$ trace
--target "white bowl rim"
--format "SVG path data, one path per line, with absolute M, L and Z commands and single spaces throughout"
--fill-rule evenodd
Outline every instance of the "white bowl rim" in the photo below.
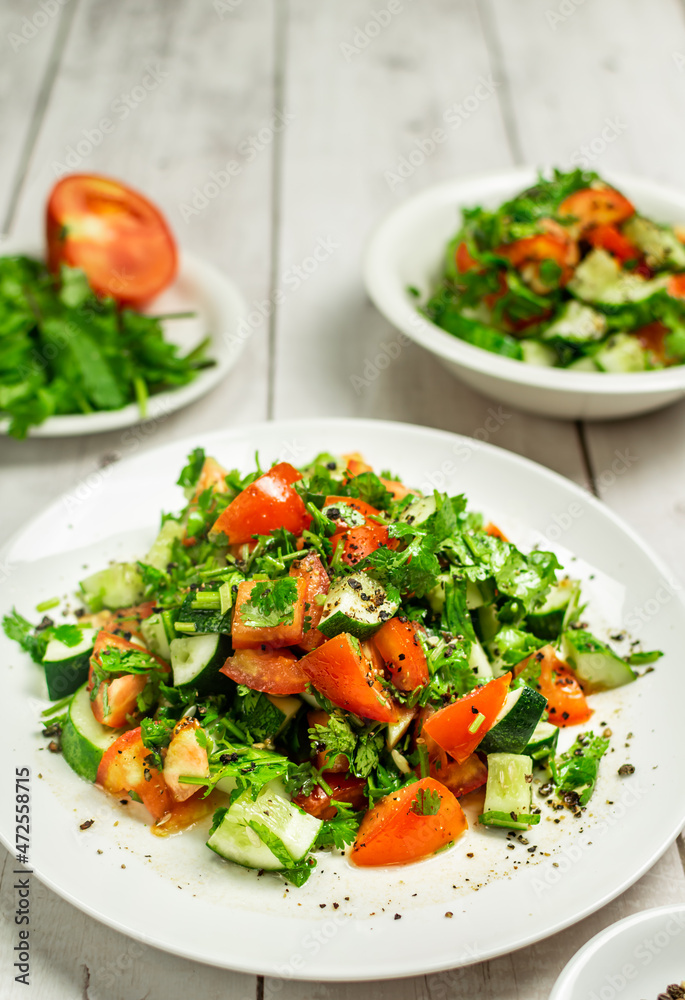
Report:
M 627 373 L 581 372 L 558 368 L 537 366 L 501 356 L 469 344 L 454 337 L 422 316 L 397 287 L 395 275 L 386 268 L 386 248 L 400 239 L 406 226 L 430 204 L 443 202 L 446 208 L 458 209 L 461 204 L 473 202 L 511 187 L 511 194 L 534 181 L 540 172 L 548 174 L 550 168 L 526 166 L 504 171 L 490 171 L 467 175 L 433 185 L 404 200 L 381 219 L 368 237 L 363 256 L 363 274 L 367 292 L 379 311 L 409 337 L 439 357 L 479 373 L 534 388 L 550 389 L 563 394 L 622 395 L 628 393 L 637 395 L 685 390 L 685 364 L 662 370 Z M 614 171 L 602 171 L 602 177 L 619 187 L 629 189 L 639 202 L 640 195 L 666 198 L 685 213 L 685 193 L 653 181 Z

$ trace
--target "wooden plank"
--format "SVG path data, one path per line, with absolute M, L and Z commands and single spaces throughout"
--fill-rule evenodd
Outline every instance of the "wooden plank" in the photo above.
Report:
M 297 0 L 290 7 L 284 102 L 293 119 L 283 135 L 282 232 L 276 270 L 285 295 L 277 319 L 277 362 L 274 409 L 277 416 L 356 415 L 397 419 L 473 434 L 541 461 L 576 480 L 584 481 L 583 463 L 573 427 L 506 411 L 498 423 L 491 416 L 499 407 L 452 378 L 430 354 L 415 346 L 402 346 L 397 333 L 366 299 L 361 280 L 362 248 L 372 226 L 400 200 L 430 184 L 457 175 L 507 167 L 512 161 L 499 105 L 500 83 L 493 75 L 474 2 L 438 2 L 428 5 L 403 5 L 400 14 L 385 13 L 382 26 L 363 0 L 340 5 L 328 0 L 314 5 Z M 486 95 L 474 111 L 456 112 L 484 81 Z M 460 124 L 454 129 L 444 116 L 456 116 Z

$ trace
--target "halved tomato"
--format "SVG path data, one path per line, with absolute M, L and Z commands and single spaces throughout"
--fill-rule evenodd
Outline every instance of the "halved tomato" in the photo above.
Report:
M 593 247 L 603 249 L 610 253 L 622 264 L 628 261 L 641 259 L 641 253 L 615 225 L 607 224 L 602 224 L 591 228 L 585 234 L 585 238 Z
M 304 580 L 306 588 L 304 626 L 309 625 L 308 629 L 304 631 L 298 645 L 306 651 L 310 651 L 325 642 L 325 636 L 318 630 L 317 626 L 323 614 L 323 605 L 317 602 L 317 598 L 327 594 L 330 587 L 330 580 L 327 572 L 317 553 L 309 552 L 304 558 L 296 560 L 291 566 L 290 575 Z
M 615 189 L 607 186 L 581 189 L 573 193 L 560 204 L 557 213 L 559 217 L 576 221 L 576 225 L 571 227 L 576 233 L 585 233 L 590 227 L 605 225 L 616 225 L 626 220 L 636 212 L 631 202 Z
M 468 825 L 463 810 L 450 790 L 435 779 L 428 777 L 406 786 L 379 801 L 363 818 L 349 859 L 358 866 L 375 866 L 401 864 L 421 860 L 453 842 L 464 833 Z
M 208 778 L 209 770 L 207 749 L 198 742 L 197 733 L 201 726 L 195 718 L 183 718 L 175 725 L 164 761 L 163 774 L 164 780 L 174 800 L 179 803 L 187 800 L 199 790 L 197 785 L 180 781 L 181 776 Z
M 490 681 L 485 685 L 476 689 L 427 718 L 423 724 L 422 733 L 428 736 L 459 763 L 463 763 L 475 750 L 496 719 L 504 703 L 512 677 L 511 672 Z
M 426 685 L 430 678 L 426 656 L 418 638 L 419 626 L 414 622 L 405 619 L 393 618 L 382 626 L 373 638 L 373 642 L 391 674 L 395 687 L 402 691 L 410 691 Z
M 367 800 L 365 793 L 366 780 L 350 776 L 345 776 L 332 772 L 324 772 L 321 776 L 331 790 L 331 795 L 320 785 L 315 785 L 311 793 L 305 796 L 301 795 L 295 797 L 294 802 L 308 813 L 322 820 L 330 820 L 336 815 L 337 809 L 332 800 L 349 804 L 357 811 L 366 808 Z
M 143 803 L 155 820 L 159 820 L 172 809 L 173 801 L 162 774 L 149 764 L 150 750 L 143 745 L 140 726 L 122 734 L 104 753 L 97 772 L 96 783 L 106 791 L 119 799 L 134 792 Z
M 293 607 L 291 622 L 272 626 L 251 626 L 244 621 L 243 607 L 249 602 L 252 591 L 259 581 L 247 580 L 240 583 L 235 601 L 231 634 L 233 647 L 237 650 L 257 647 L 266 644 L 272 647 L 281 647 L 299 644 L 304 637 L 305 604 L 307 603 L 307 581 L 303 578 L 295 578 L 297 594 Z
M 571 667 L 563 660 L 559 658 L 553 645 L 547 645 L 515 666 L 515 672 L 517 676 L 527 667 L 533 664 L 539 664 L 539 677 L 531 677 L 530 683 L 538 689 L 547 699 L 548 722 L 561 728 L 587 722 L 594 712 L 588 705 L 582 689 Z
M 57 274 L 61 265 L 83 269 L 94 291 L 100 295 L 111 296 L 120 303 L 141 306 L 156 296 L 173 281 L 177 268 L 177 253 L 174 239 L 163 215 L 146 197 L 120 182 L 98 175 L 73 174 L 59 180 L 50 194 L 47 206 L 47 260 L 49 269 Z
M 396 713 L 394 705 L 376 678 L 369 662 L 364 656 L 358 640 L 343 632 L 306 655 L 300 662 L 302 669 L 315 688 L 336 705 L 361 717 L 384 722 L 395 721 Z
M 211 528 L 214 533 L 224 533 L 231 545 L 249 542 L 254 535 L 267 535 L 276 528 L 282 527 L 299 536 L 311 521 L 302 499 L 291 484 L 302 478 L 301 473 L 288 463 L 279 463 L 246 487 L 224 510 Z
M 237 683 L 265 693 L 282 696 L 305 692 L 308 679 L 294 653 L 288 649 L 273 649 L 263 646 L 257 649 L 253 648 L 236 649 L 233 655 L 229 657 L 219 671 Z

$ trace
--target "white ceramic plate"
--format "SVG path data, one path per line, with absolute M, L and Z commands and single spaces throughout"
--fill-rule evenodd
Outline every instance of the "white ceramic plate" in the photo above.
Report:
M 6 578 L 1 604 L 35 618 L 38 602 L 73 592 L 78 579 L 113 560 L 143 554 L 156 534 L 160 511 L 178 509 L 183 499 L 174 482 L 189 450 L 200 443 L 230 468 L 252 469 L 256 448 L 263 464 L 279 459 L 302 464 L 323 449 L 338 453 L 360 449 L 374 466 L 399 472 L 410 485 L 467 493 L 474 508 L 486 511 L 519 545 L 553 544 L 573 574 L 582 577 L 593 610 L 588 620 L 600 636 L 628 624 L 646 648 L 662 647 L 667 653 L 654 672 L 627 688 L 595 697 L 597 726 L 610 725 L 618 750 L 609 756 L 592 806 L 581 822 L 566 812 L 558 825 L 548 818 L 527 836 L 535 854 L 519 843 L 510 850 L 502 833 L 472 828 L 452 849 L 414 866 L 371 870 L 353 869 L 342 856 L 324 858 L 304 888 L 288 890 L 276 876 L 262 876 L 224 863 L 204 847 L 205 828 L 163 841 L 153 836 L 134 814 L 73 775 L 60 757 L 46 751 L 35 720 L 46 703 L 41 673 L 8 639 L 0 638 L 4 678 L 0 756 L 9 775 L 16 766 L 32 768 L 32 865 L 42 880 L 89 914 L 131 936 L 189 958 L 249 972 L 322 981 L 400 977 L 459 966 L 499 955 L 550 935 L 608 902 L 649 868 L 679 832 L 685 817 L 685 773 L 681 761 L 681 720 L 685 689 L 681 652 L 685 646 L 685 616 L 677 585 L 633 533 L 599 502 L 559 476 L 506 451 L 440 431 L 393 423 L 331 419 L 264 424 L 177 443 L 123 462 L 79 503 L 74 492 L 53 504 L 13 539 L 0 559 Z M 7 846 L 14 842 L 12 799 L 8 792 L 0 798 L 0 835 Z M 617 769 L 628 760 L 637 768 L 632 779 L 619 779 Z M 90 818 L 96 821 L 85 833 L 78 826 Z M 472 820 L 479 810 L 477 801 L 467 809 Z
M 146 311 L 155 314 L 194 312 L 194 318 L 164 321 L 165 337 L 180 347 L 183 353 L 190 351 L 209 334 L 213 339 L 206 356 L 216 361 L 214 366 L 200 371 L 190 384 L 149 397 L 145 419 L 141 416 L 138 404 L 132 403 L 119 410 L 56 416 L 29 430 L 32 437 L 64 437 L 117 430 L 150 420 L 159 420 L 206 394 L 222 380 L 235 364 L 244 344 L 244 338 L 238 337 L 238 324 L 248 309 L 242 295 L 233 282 L 212 265 L 191 254 L 180 252 L 178 273 L 174 283 L 154 300 Z M 17 247 L 3 242 L 0 248 L 1 254 L 22 253 L 35 257 L 42 257 L 41 247 Z M 0 433 L 7 433 L 9 420 L 0 420 Z
M 383 219 L 369 239 L 364 262 L 364 279 L 369 295 L 384 316 L 405 334 L 437 356 L 445 366 L 464 381 L 501 402 L 552 417 L 579 419 L 613 419 L 657 409 L 685 395 L 685 365 L 659 371 L 623 374 L 587 373 L 531 365 L 491 353 L 459 340 L 424 318 L 417 309 L 417 300 L 406 291 L 409 286 L 417 288 L 424 303 L 442 276 L 445 246 L 459 228 L 462 208 L 480 205 L 493 208 L 533 183 L 538 173 L 530 167 L 513 171 L 458 179 L 430 187 L 400 204 Z M 606 179 L 620 188 L 644 213 L 660 222 L 685 223 L 685 194 L 643 180 L 607 173 Z
M 685 981 L 685 905 L 677 904 L 635 914 L 606 928 L 585 945 L 566 966 L 554 987 L 549 1000 L 612 1000 L 620 995 L 636 999 L 655 1000 L 671 984 L 680 984 Z

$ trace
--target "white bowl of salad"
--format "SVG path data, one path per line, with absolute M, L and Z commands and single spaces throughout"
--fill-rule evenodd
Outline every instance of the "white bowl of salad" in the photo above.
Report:
M 381 222 L 368 244 L 364 268 L 367 291 L 379 310 L 402 332 L 438 356 L 444 366 L 478 390 L 514 407 L 556 418 L 611 420 L 657 409 L 685 396 L 685 229 L 685 196 L 654 183 L 612 174 L 602 176 L 581 170 L 538 173 L 528 168 L 433 186 L 398 206 Z

